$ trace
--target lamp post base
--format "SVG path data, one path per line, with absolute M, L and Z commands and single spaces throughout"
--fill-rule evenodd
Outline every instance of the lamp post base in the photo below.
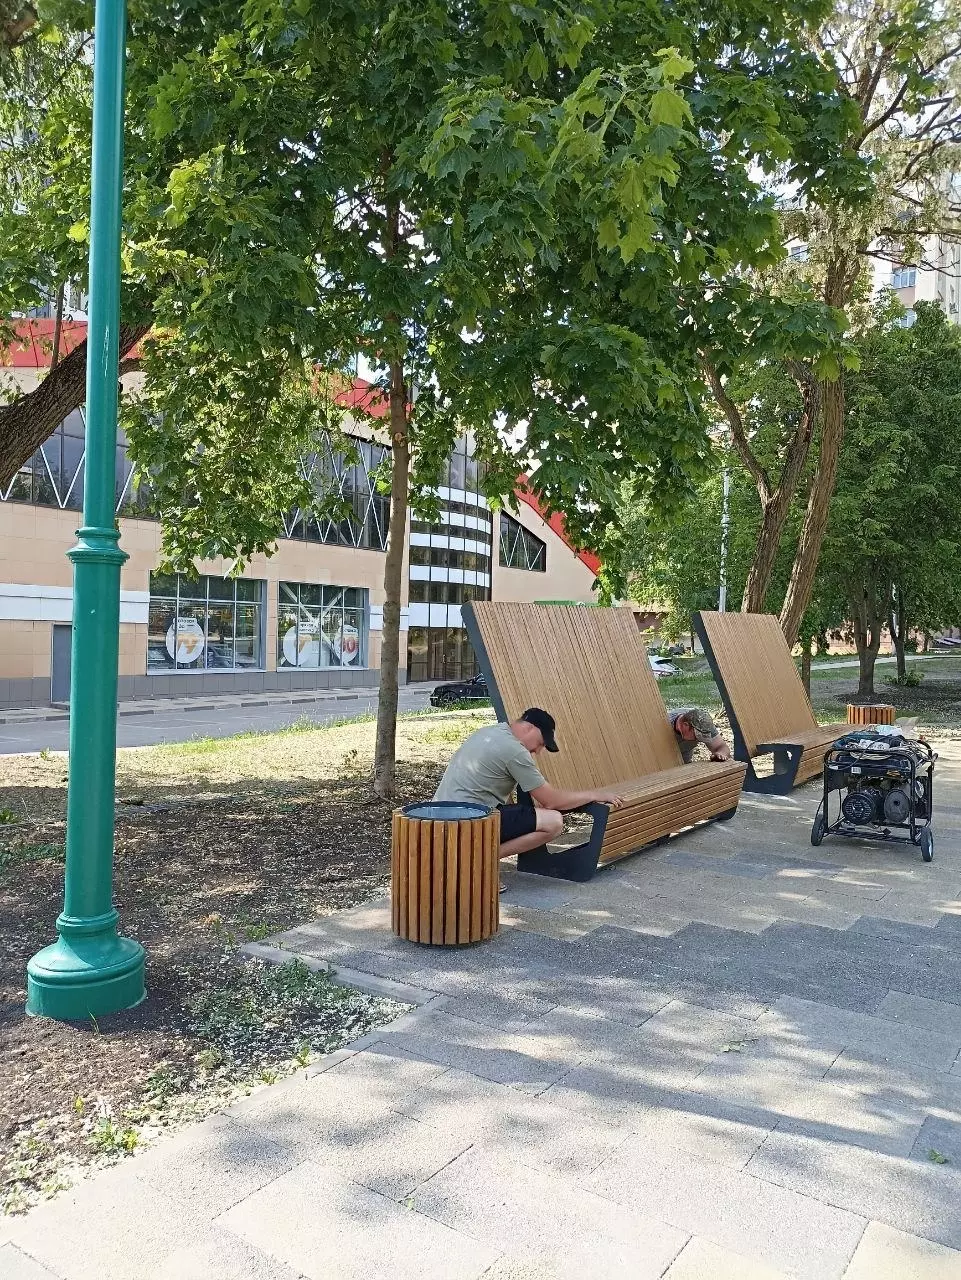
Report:
M 85 919 L 60 917 L 57 923 L 60 936 L 57 941 L 36 954 L 28 963 L 27 1014 L 65 1020 L 83 1020 L 115 1013 L 138 1005 L 145 997 L 145 953 L 141 944 L 116 934 L 117 912 L 112 911 L 101 917 Z

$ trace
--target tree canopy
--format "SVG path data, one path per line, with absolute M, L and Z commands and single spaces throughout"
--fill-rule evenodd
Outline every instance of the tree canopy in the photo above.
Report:
M 131 6 L 124 241 L 126 334 L 142 338 L 146 389 L 129 422 L 133 452 L 156 476 L 167 552 L 174 560 L 271 548 L 281 529 L 282 496 L 302 491 L 299 427 L 285 433 L 269 407 L 307 369 L 342 370 L 359 351 L 380 368 L 392 446 L 392 534 L 387 556 L 381 770 L 389 790 L 403 541 L 408 490 L 423 501 L 456 434 L 471 431 L 495 500 L 511 493 L 518 471 L 532 472 L 546 508 L 565 511 L 573 537 L 596 545 L 611 526 L 625 479 L 656 508 L 678 502 L 705 470 L 708 451 L 700 354 L 706 338 L 736 326 L 760 339 L 796 329 L 798 350 L 815 360 L 840 360 L 841 327 L 830 307 L 813 295 L 790 297 L 759 313 L 746 280 L 784 255 L 773 182 L 786 181 L 811 200 L 861 198 L 871 182 L 851 142 L 853 109 L 812 41 L 822 5 L 740 0 L 661 7 L 620 0 L 518 6 L 499 0 L 372 0 L 316 6 L 297 0 L 200 1 L 191 5 L 134 1 Z M 19 271 L 6 291 L 7 303 L 78 273 L 87 235 L 89 112 L 81 57 L 34 125 L 32 196 L 3 204 L 0 217 Z M 17 422 L 21 446 L 37 447 L 20 404 L 0 411 L 0 435 Z M 252 509 L 250 494 L 277 507 Z

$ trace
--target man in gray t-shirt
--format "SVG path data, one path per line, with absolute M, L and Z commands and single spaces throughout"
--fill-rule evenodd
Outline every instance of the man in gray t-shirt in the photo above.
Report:
M 501 815 L 501 858 L 542 846 L 563 830 L 562 811 L 577 809 L 595 801 L 617 807 L 622 802 L 618 796 L 605 792 L 571 792 L 552 787 L 534 763 L 534 756 L 542 750 L 557 752 L 554 718 L 541 708 L 530 708 L 516 721 L 482 728 L 467 738 L 451 759 L 435 795 L 434 800 L 479 804 L 489 808 L 498 808 Z M 519 803 L 510 803 L 515 788 L 520 790 Z

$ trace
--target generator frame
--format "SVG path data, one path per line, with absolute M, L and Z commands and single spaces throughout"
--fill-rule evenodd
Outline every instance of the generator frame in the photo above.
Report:
M 918 740 L 911 747 L 922 747 L 927 755 L 919 761 L 914 751 L 896 747 L 881 751 L 831 747 L 824 756 L 823 793 L 811 830 L 811 843 L 818 847 L 825 836 L 836 835 L 851 838 L 909 844 L 920 847 L 923 861 L 932 861 L 934 844 L 931 824 L 933 809 L 933 776 L 937 755 L 926 741 Z M 829 820 L 830 797 L 832 792 L 847 790 L 852 776 L 884 776 L 895 763 L 908 765 L 908 774 L 899 766 L 898 773 L 909 790 L 911 804 L 908 819 L 902 822 L 880 820 L 865 824 L 850 822 L 839 809 L 838 819 L 832 824 Z M 919 822 L 917 786 L 920 782 L 922 790 L 920 802 L 924 807 L 925 819 Z

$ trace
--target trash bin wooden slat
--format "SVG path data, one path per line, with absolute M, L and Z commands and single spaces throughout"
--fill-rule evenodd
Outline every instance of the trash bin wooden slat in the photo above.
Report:
M 894 725 L 896 708 L 890 704 L 847 704 L 847 723 L 852 724 L 871 724 Z
M 482 940 L 495 934 L 499 926 L 499 813 L 477 806 L 437 802 L 398 810 L 393 814 L 391 863 L 392 927 L 395 934 L 415 942 L 436 945 L 462 945 Z

